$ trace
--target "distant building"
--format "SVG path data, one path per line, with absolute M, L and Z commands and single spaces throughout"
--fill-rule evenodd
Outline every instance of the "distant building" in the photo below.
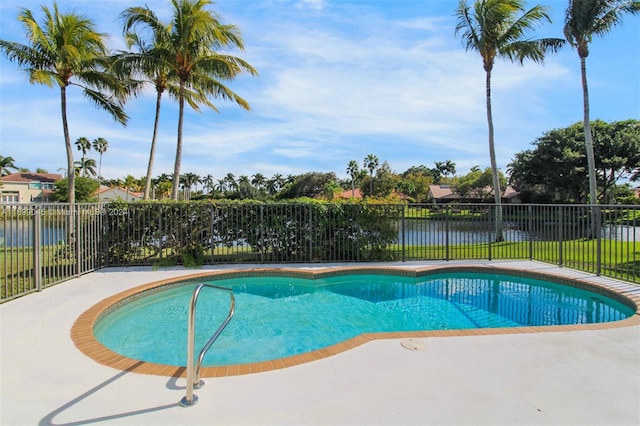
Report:
M 360 199 L 363 198 L 360 188 L 356 188 L 353 191 L 350 189 L 344 191 L 339 194 L 337 194 L 337 198 L 343 199 L 356 198 Z
M 482 202 L 493 201 L 493 191 L 490 187 L 485 188 L 481 191 L 475 191 L 465 197 L 461 197 L 456 191 L 455 187 L 448 185 L 430 185 L 427 201 L 436 204 L 455 202 Z M 501 198 L 504 203 L 516 204 L 521 202 L 520 197 L 520 192 L 516 191 L 513 187 L 507 186 Z M 486 198 L 490 195 L 490 199 Z
M 634 193 L 635 197 L 640 198 L 640 187 L 635 187 L 637 188 L 633 188 L 631 191 Z
M 59 174 L 45 173 L 18 172 L 0 178 L 0 204 L 19 204 L 45 202 L 53 202 L 52 194 L 55 187 L 55 182 L 62 179 L 62 175 Z
M 100 202 L 107 202 L 119 200 L 126 201 L 138 201 L 143 199 L 143 192 L 135 192 L 119 187 L 110 187 L 102 186 L 98 191 L 98 198 Z

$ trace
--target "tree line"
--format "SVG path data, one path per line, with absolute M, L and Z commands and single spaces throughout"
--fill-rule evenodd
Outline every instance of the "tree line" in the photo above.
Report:
M 356 189 L 361 196 L 387 201 L 426 202 L 431 184 L 448 184 L 462 197 L 488 200 L 493 197 L 491 168 L 483 170 L 474 165 L 467 174 L 456 174 L 456 164 L 450 160 L 434 162 L 434 166 L 418 165 L 399 173 L 392 170 L 387 161 L 381 161 L 375 154 L 369 154 L 360 162 L 350 159 L 345 170 L 348 178 L 339 179 L 334 172 L 309 172 L 298 175 L 273 174 L 270 178 L 259 172 L 251 176 L 228 173 L 220 178 L 210 174 L 201 176 L 190 171 L 179 175 L 179 199 L 186 200 L 212 199 L 223 200 L 248 200 L 272 201 L 305 197 L 332 200 L 339 196 L 346 198 L 356 197 Z M 531 143 L 533 148 L 516 153 L 506 170 L 506 175 L 499 171 L 500 193 L 504 191 L 508 184 L 520 191 L 522 202 L 545 203 L 586 203 L 589 196 L 587 159 L 584 149 L 584 133 L 579 122 L 568 127 L 548 131 Z M 592 121 L 594 150 L 596 159 L 598 198 L 608 203 L 632 204 L 640 202 L 632 193 L 629 182 L 640 182 L 640 121 L 631 119 L 610 123 L 599 120 Z M 85 156 L 92 146 L 102 157 L 109 143 L 101 137 L 92 142 L 85 138 L 80 138 L 75 143 L 84 156 L 75 165 L 77 201 L 95 201 L 98 182 L 109 187 L 121 187 L 133 192 L 141 192 L 145 190 L 146 178 L 129 175 L 115 179 L 101 179 L 94 160 Z M 151 179 L 149 199 L 163 200 L 171 198 L 173 175 L 164 173 Z M 30 171 L 16 166 L 13 157 L 0 157 L 1 175 L 9 174 L 13 170 Z M 66 179 L 57 184 L 56 200 L 66 201 Z M 43 168 L 35 172 L 47 172 Z

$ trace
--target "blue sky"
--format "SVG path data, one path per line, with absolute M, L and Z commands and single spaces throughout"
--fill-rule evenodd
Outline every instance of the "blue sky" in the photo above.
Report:
M 356 160 L 360 165 L 367 154 L 374 154 L 397 172 L 422 164 L 432 168 L 435 161 L 453 160 L 460 175 L 474 166 L 489 167 L 484 85 L 485 75 L 479 54 L 466 51 L 454 33 L 456 0 L 218 0 L 213 7 L 226 22 L 238 25 L 243 34 L 246 50 L 230 52 L 252 63 L 260 77 L 242 76 L 229 85 L 253 107 L 248 113 L 232 103 L 215 102 L 221 112 L 186 110 L 182 170 L 222 178 L 228 173 L 251 176 L 258 172 L 266 176 L 297 174 L 311 171 L 332 172 L 344 178 L 348 161 Z M 498 166 L 504 171 L 516 152 L 524 151 L 545 131 L 568 126 L 582 120 L 582 97 L 578 54 L 568 47 L 559 53 L 549 55 L 543 67 L 529 62 L 522 66 L 498 60 L 493 71 L 492 96 Z M 53 173 L 66 166 L 58 89 L 29 84 L 26 73 L 3 57 L 0 61 L 0 155 L 13 157 L 18 167 L 44 168 Z M 592 118 L 614 121 L 640 117 L 640 17 L 629 16 L 605 38 L 594 39 L 587 64 Z M 102 175 L 108 178 L 145 175 L 153 123 L 155 94 L 152 88 L 125 106 L 131 118 L 126 128 L 114 122 L 108 114 L 95 108 L 73 87 L 69 92 L 69 125 L 72 139 L 106 137 L 110 146 L 103 158 Z M 109 34 L 108 44 L 111 49 L 124 49 L 118 13 L 131 5 L 145 5 L 143 0 L 66 0 L 58 2 L 62 12 L 76 11 L 94 20 L 99 31 Z M 173 172 L 177 122 L 177 103 L 164 97 L 154 175 Z M 24 42 L 23 29 L 16 20 L 20 5 L 41 16 L 40 1 L 23 0 L 19 2 L 0 2 L 0 39 Z M 566 0 L 547 0 L 553 22 L 538 28 L 535 37 L 561 37 Z M 169 0 L 146 1 L 167 22 L 171 16 Z M 94 151 L 88 156 L 99 159 Z

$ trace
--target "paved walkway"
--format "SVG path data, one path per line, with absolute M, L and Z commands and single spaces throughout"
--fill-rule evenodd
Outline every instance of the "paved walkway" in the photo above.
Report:
M 423 350 L 408 351 L 395 339 L 374 341 L 328 358 L 288 368 L 249 375 L 208 379 L 205 388 L 198 390 L 199 404 L 186 409 L 177 405 L 185 393 L 184 380 L 125 372 L 98 364 L 78 351 L 70 339 L 70 327 L 80 314 L 105 297 L 147 282 L 195 273 L 185 269 L 109 268 L 75 279 L 34 294 L 0 305 L 0 422 L 3 426 L 26 425 L 74 425 L 97 424 L 137 425 L 473 425 L 640 425 L 640 325 L 603 330 L 478 336 L 425 338 Z M 546 271 L 601 282 L 613 281 L 535 262 L 490 262 L 494 266 Z M 392 264 L 409 268 L 429 263 Z M 202 269 L 240 268 L 236 265 Z

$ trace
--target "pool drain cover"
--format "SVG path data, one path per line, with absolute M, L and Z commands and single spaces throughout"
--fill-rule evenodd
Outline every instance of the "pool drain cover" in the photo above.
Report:
M 412 350 L 419 350 L 424 349 L 425 346 L 423 342 L 413 339 L 407 339 L 402 341 L 401 342 L 401 346 L 402 346 L 407 349 Z

